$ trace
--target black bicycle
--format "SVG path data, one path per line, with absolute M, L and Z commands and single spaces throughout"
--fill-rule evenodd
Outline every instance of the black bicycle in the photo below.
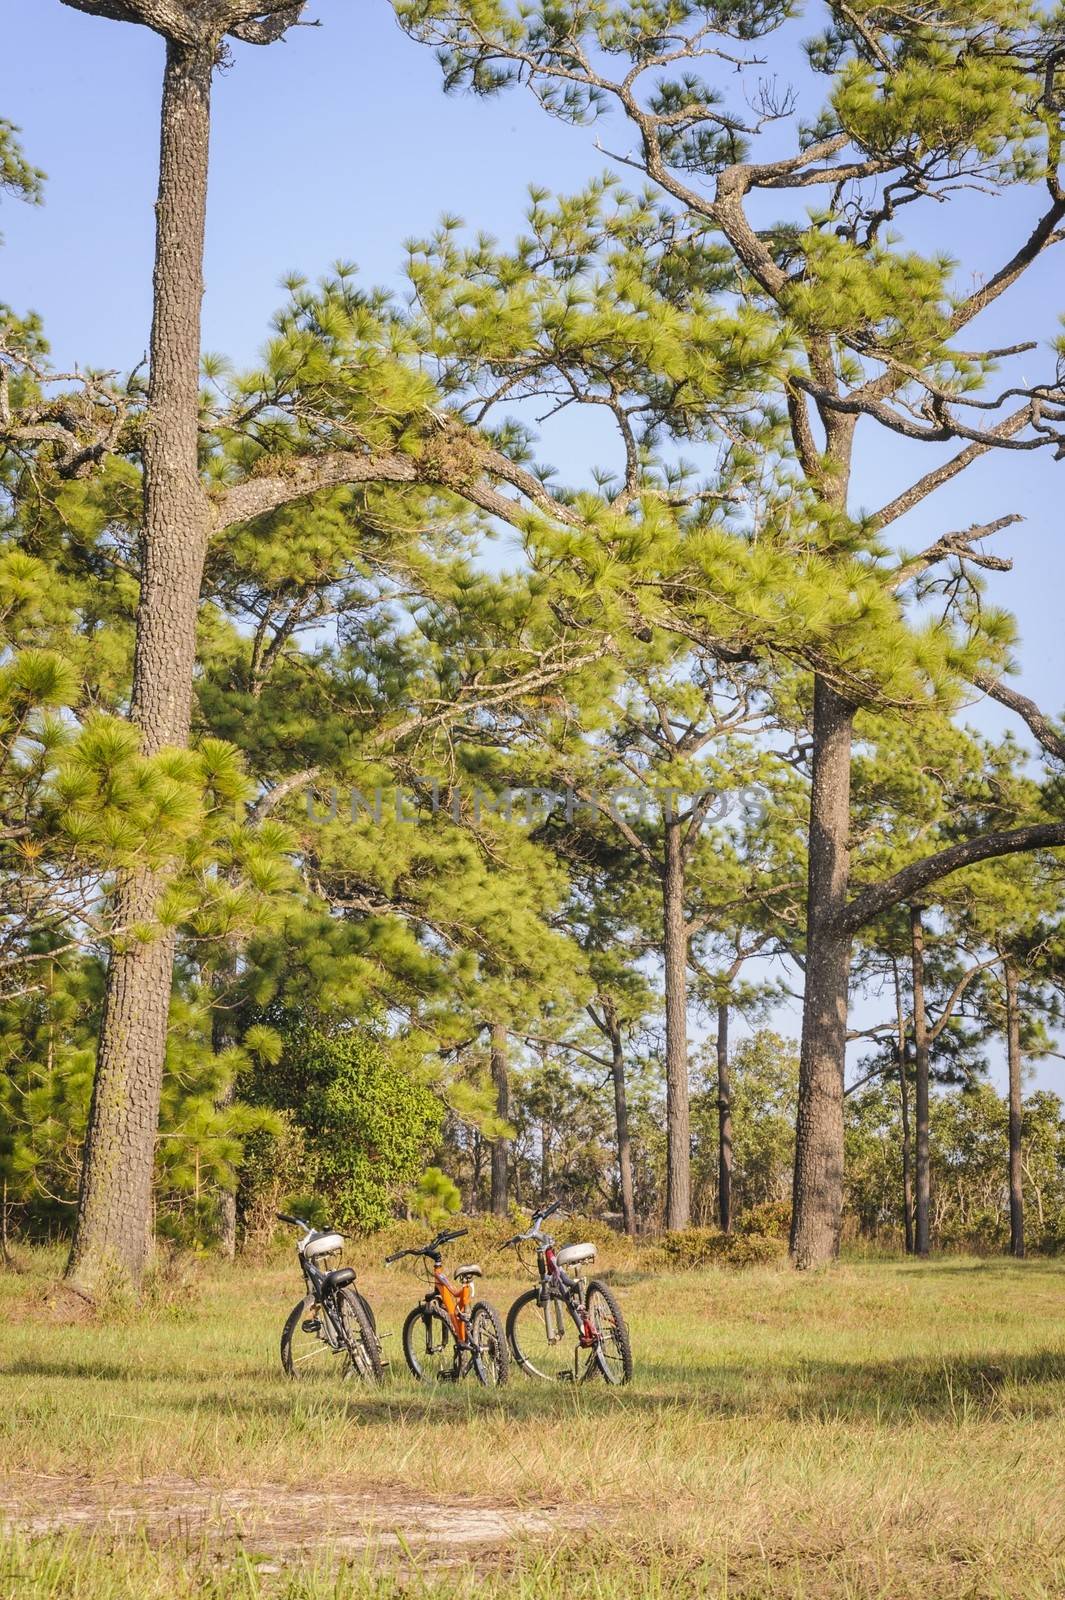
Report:
M 589 1242 L 558 1248 L 553 1237 L 543 1231 L 543 1222 L 560 1210 L 559 1201 L 533 1214 L 531 1228 L 505 1242 L 500 1248 L 516 1248 L 520 1253 L 522 1244 L 535 1244 L 538 1285 L 518 1297 L 510 1308 L 506 1328 L 510 1348 L 521 1370 L 531 1377 L 581 1382 L 600 1374 L 611 1385 L 627 1384 L 632 1377 L 633 1365 L 630 1337 L 622 1311 L 611 1289 L 599 1279 L 587 1280 L 579 1269 L 595 1260 L 597 1248 Z M 578 1268 L 576 1277 L 566 1269 Z
M 453 1284 L 442 1270 L 442 1247 L 466 1235 L 467 1229 L 441 1231 L 426 1246 L 399 1251 L 385 1259 L 387 1265 L 409 1256 L 425 1260 L 432 1286 L 406 1317 L 402 1333 L 405 1360 L 417 1380 L 457 1382 L 472 1372 L 483 1387 L 502 1387 L 509 1377 L 509 1354 L 502 1322 L 496 1309 L 486 1300 L 475 1301 L 474 1281 L 483 1275 L 480 1265 L 470 1263 L 455 1269 Z
M 339 1256 L 345 1237 L 334 1230 L 318 1231 L 302 1219 L 277 1213 L 280 1221 L 303 1230 L 296 1249 L 307 1290 L 305 1297 L 295 1305 L 287 1320 L 281 1338 L 281 1362 L 288 1377 L 306 1382 L 360 1379 L 374 1383 L 382 1378 L 382 1358 L 373 1312 L 366 1298 L 354 1287 L 357 1272 L 348 1266 L 324 1270 L 329 1257 Z

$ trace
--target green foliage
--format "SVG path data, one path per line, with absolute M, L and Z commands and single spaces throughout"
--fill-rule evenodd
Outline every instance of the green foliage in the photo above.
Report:
M 19 129 L 7 119 L 0 117 L 0 191 L 31 202 L 40 202 L 45 175 L 28 162 L 18 139 Z
M 461 1193 L 458 1187 L 441 1168 L 433 1166 L 427 1169 L 418 1180 L 410 1200 L 410 1207 L 414 1214 L 430 1231 L 441 1229 L 461 1208 Z
M 415 1183 L 439 1140 L 444 1107 L 427 1083 L 412 1073 L 407 1062 L 391 1050 L 386 1039 L 367 1025 L 326 1029 L 290 1021 L 279 1029 L 285 1044 L 276 1063 L 264 1062 L 247 1085 L 249 1097 L 257 1104 L 266 1104 L 286 1112 L 302 1132 L 304 1162 L 298 1192 L 313 1195 L 329 1222 L 353 1232 L 373 1231 L 388 1220 L 399 1197 Z

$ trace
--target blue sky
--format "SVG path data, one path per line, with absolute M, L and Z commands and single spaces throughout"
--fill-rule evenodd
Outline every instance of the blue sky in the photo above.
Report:
M 504 239 L 520 227 L 529 182 L 573 190 L 607 165 L 593 130 L 568 128 L 546 117 L 523 91 L 486 101 L 443 96 L 433 53 L 400 33 L 387 0 L 323 0 L 311 10 L 323 23 L 265 51 L 237 45 L 232 67 L 216 82 L 203 344 L 242 363 L 254 358 L 282 295 L 277 282 L 291 268 L 315 277 L 339 257 L 357 261 L 367 280 L 396 282 L 407 236 L 424 233 L 445 209 Z M 0 63 L 0 113 L 21 125 L 28 155 L 49 174 L 44 206 L 0 205 L 0 300 L 42 314 L 56 362 L 125 368 L 141 359 L 148 337 L 161 42 L 145 30 L 86 17 L 53 0 L 6 0 Z M 1054 712 L 1063 707 L 1061 595 L 1065 586 L 1065 466 L 1044 453 L 990 457 L 897 529 L 900 541 L 915 549 L 940 532 L 1018 510 L 1027 519 L 997 546 L 1016 558 L 1015 572 L 991 581 L 991 600 L 1010 606 L 1020 621 L 1024 673 L 1017 683 Z M 970 195 L 932 210 L 913 242 L 947 251 L 962 262 L 959 286 L 995 269 L 1039 210 L 1039 193 L 991 199 Z M 1061 258 L 1039 264 L 1018 292 L 973 327 L 969 344 L 1053 337 L 1065 299 Z M 863 423 L 854 505 L 873 510 L 935 462 L 930 447 L 898 443 Z M 588 436 L 570 425 L 543 453 L 576 475 Z M 767 70 L 789 77 L 798 33 L 814 31 L 809 16 L 795 33 L 772 47 Z M 972 718 L 989 729 L 1005 725 L 996 708 L 977 707 Z M 1047 372 L 1046 353 L 1028 360 L 1030 374 Z

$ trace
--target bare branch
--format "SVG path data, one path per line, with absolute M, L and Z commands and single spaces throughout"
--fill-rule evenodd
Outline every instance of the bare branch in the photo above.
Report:
M 944 534 L 924 551 L 902 564 L 891 577 L 891 587 L 897 590 L 912 578 L 924 572 L 942 560 L 955 556 L 969 560 L 972 564 L 988 570 L 1010 571 L 1013 567 L 1010 560 L 974 551 L 973 544 L 1023 520 L 1019 514 L 1009 514 L 987 524 L 971 526 L 968 530 Z
M 1033 700 L 985 673 L 977 672 L 971 680 L 988 695 L 1017 714 L 1023 719 L 1043 749 L 1058 760 L 1065 761 L 1065 737 Z
M 872 519 L 877 529 L 881 529 L 903 516 L 944 484 L 960 474 L 975 460 L 992 450 L 999 440 L 1009 438 L 1024 428 L 1031 421 L 1032 411 L 1030 401 L 991 429 L 984 440 L 972 443 L 948 461 L 926 474 L 884 507 Z

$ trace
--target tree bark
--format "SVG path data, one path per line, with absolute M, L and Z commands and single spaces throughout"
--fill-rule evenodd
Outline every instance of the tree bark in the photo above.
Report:
M 505 1121 L 509 1116 L 509 1088 L 507 1058 L 507 1035 L 505 1027 L 500 1024 L 491 1024 L 490 1049 L 491 1075 L 496 1094 L 496 1112 Z M 491 1210 L 493 1215 L 506 1215 L 508 1200 L 508 1170 L 509 1140 L 501 1135 L 491 1142 Z
M 794 1265 L 804 1269 L 826 1262 L 838 1255 L 843 1203 L 843 1099 L 851 936 L 840 930 L 849 882 L 850 782 L 853 708 L 820 676 L 815 681 L 807 907 L 807 944 L 791 1240 Z
M 1019 1259 L 1025 1256 L 1023 1183 L 1021 1138 L 1023 1109 L 1021 1076 L 1020 1021 L 1017 968 L 1008 957 L 1004 965 L 1006 994 L 1009 1115 L 1008 1130 L 1009 1155 L 1008 1160 L 1010 1219 L 1010 1255 Z
M 628 1236 L 635 1236 L 636 1222 L 631 1144 L 629 1129 L 623 1042 L 622 1032 L 613 1002 L 608 996 L 602 1002 L 603 1015 L 611 1047 L 611 1069 L 613 1082 L 620 1191 L 624 1230 Z
M 918 1257 L 927 1257 L 929 1253 L 930 1179 L 929 1107 L 930 1091 L 930 1050 L 926 1016 L 924 970 L 924 932 L 921 906 L 913 905 L 910 909 L 911 947 L 915 1060 L 916 1183 L 916 1207 L 915 1252 Z
M 716 1048 L 717 1065 L 719 1154 L 718 1166 L 719 1220 L 722 1233 L 732 1233 L 732 1200 L 731 1191 L 733 1160 L 732 1135 L 732 1112 L 728 1038 L 729 1008 L 725 1002 L 718 1005 Z
M 666 1108 L 667 1170 L 665 1227 L 669 1230 L 685 1229 L 690 1225 L 690 1137 L 689 1074 L 687 1039 L 687 991 L 688 935 L 684 912 L 685 884 L 682 825 L 671 809 L 665 820 L 665 850 L 663 880 L 665 1021 L 666 1033 Z
M 215 45 L 187 46 L 168 42 L 163 92 L 148 409 L 143 431 L 144 524 L 131 709 L 145 755 L 187 742 L 190 724 L 198 602 L 209 527 L 209 505 L 198 470 L 198 419 L 201 309 L 211 90 Z M 116 945 L 109 965 L 74 1238 L 66 1275 L 89 1294 L 107 1285 L 138 1289 L 149 1249 L 153 1169 L 174 957 L 174 933 L 156 928 L 148 941 L 133 938 Z M 115 893 L 115 925 L 153 928 L 162 882 L 156 871 L 140 870 L 125 876 Z
M 237 1198 L 234 1190 L 222 1189 L 218 1195 L 219 1252 L 223 1259 L 233 1262 L 236 1254 Z M 232 1032 L 228 1013 L 219 1002 L 222 997 L 216 994 L 212 1017 L 212 1050 L 216 1057 L 222 1054 L 232 1045 Z M 218 1109 L 226 1109 L 232 1104 L 235 1094 L 235 1084 L 231 1082 L 224 1087 L 216 1102 Z M 232 977 L 232 967 L 227 971 Z
M 912 1147 L 908 1084 L 906 1068 L 907 1027 L 897 963 L 893 958 L 897 1013 L 897 1038 L 901 1128 L 902 1132 L 901 1149 L 904 1233 L 904 1248 L 907 1255 L 914 1254 L 914 1231 L 912 1165 Z

